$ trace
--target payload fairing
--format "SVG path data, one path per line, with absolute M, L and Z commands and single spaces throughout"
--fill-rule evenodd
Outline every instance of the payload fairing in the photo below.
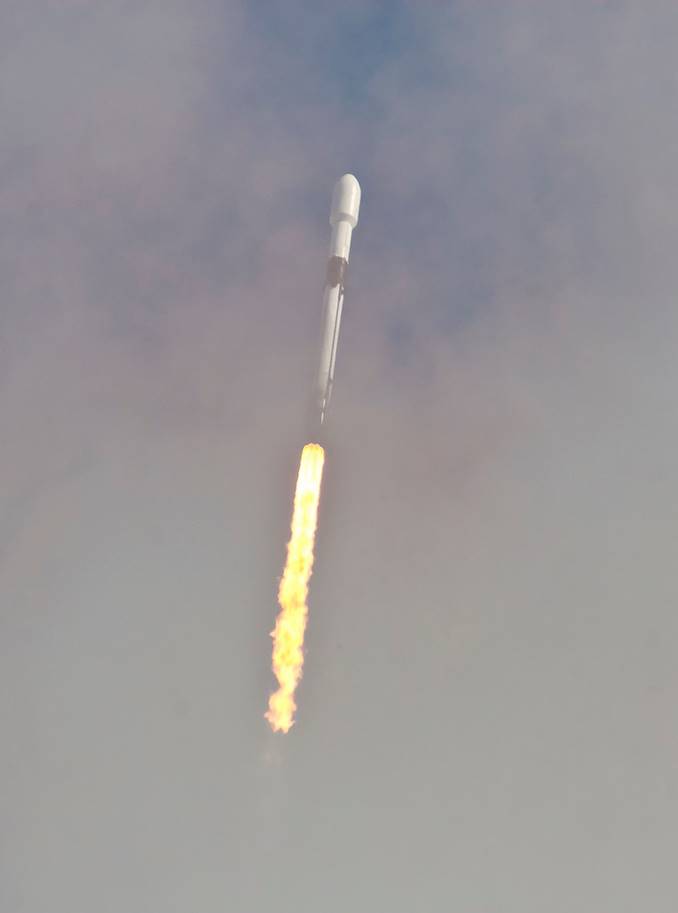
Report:
M 344 298 L 345 284 L 352 233 L 358 221 L 361 191 L 357 179 L 351 174 L 344 174 L 334 187 L 330 214 L 331 238 L 323 300 L 324 318 L 319 370 L 316 383 L 315 400 L 316 420 L 322 429 L 325 423 L 333 382 L 337 348 Z

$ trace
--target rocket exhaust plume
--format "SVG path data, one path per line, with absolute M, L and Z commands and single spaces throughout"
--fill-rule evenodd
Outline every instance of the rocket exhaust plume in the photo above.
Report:
M 293 724 L 296 707 L 294 696 L 303 672 L 303 643 L 308 614 L 307 595 L 314 558 L 314 546 L 325 450 L 318 444 L 310 443 L 303 448 L 295 492 L 291 534 L 287 549 L 287 558 L 278 593 L 280 611 L 272 634 L 273 642 L 272 668 L 279 684 L 278 689 L 270 697 L 268 710 L 265 716 L 273 730 L 287 733 Z

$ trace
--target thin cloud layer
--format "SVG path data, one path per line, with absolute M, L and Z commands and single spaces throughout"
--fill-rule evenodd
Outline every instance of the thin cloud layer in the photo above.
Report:
M 8 911 L 185 910 L 548 910 L 676 910 L 671 842 L 678 802 L 673 717 L 677 689 L 674 573 L 675 410 L 676 152 L 673 4 L 582 3 L 392 4 L 217 4 L 8 3 L 0 16 L 3 357 L 0 367 L 0 597 L 5 750 L 0 907 Z M 316 343 L 331 184 L 346 169 L 358 174 L 364 189 L 338 364 L 298 725 L 287 740 L 270 740 L 262 716 L 270 686 L 270 637 Z

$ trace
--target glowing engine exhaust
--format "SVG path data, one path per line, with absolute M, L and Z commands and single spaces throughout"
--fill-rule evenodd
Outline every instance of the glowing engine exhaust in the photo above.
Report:
M 279 684 L 278 690 L 270 696 L 266 717 L 274 731 L 288 732 L 293 724 L 296 707 L 294 695 L 303 673 L 303 645 L 308 613 L 308 583 L 312 572 L 319 500 L 324 460 L 324 449 L 318 444 L 307 444 L 302 452 L 294 499 L 294 505 L 287 559 L 279 589 L 278 600 L 281 609 L 273 633 L 273 669 Z

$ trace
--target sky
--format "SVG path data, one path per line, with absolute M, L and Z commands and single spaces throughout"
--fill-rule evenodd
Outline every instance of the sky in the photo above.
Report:
M 678 128 L 676 124 L 678 8 L 671 0 L 378 2 L 163 0 L 5 0 L 0 11 L 0 729 L 0 910 L 4 913 L 222 913 L 449 910 L 467 913 L 675 913 L 678 794 L 677 445 Z M 270 733 L 263 716 L 271 689 L 270 638 L 319 335 L 331 187 L 348 170 L 363 185 L 336 374 L 298 721 L 287 737 Z

